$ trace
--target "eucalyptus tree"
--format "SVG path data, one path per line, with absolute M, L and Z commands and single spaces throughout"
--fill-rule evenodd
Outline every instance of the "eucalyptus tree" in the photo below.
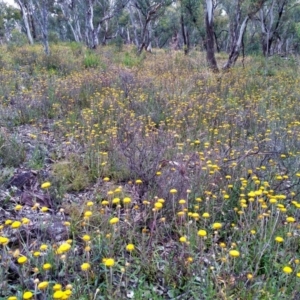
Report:
M 206 0 L 205 26 L 206 30 L 206 58 L 208 65 L 209 68 L 216 72 L 218 71 L 218 67 L 217 62 L 215 56 L 215 45 L 214 24 L 214 15 L 215 1 L 211 0 Z
M 205 32 L 203 24 L 204 12 L 203 7 L 201 4 L 201 0 L 180 0 L 180 14 L 181 12 L 180 18 L 181 32 L 183 40 L 185 55 L 189 52 L 191 44 L 191 38 L 192 32 L 196 29 L 198 35 L 200 34 L 202 40 L 205 41 Z M 204 46 L 206 43 L 204 42 Z
M 57 3 L 64 17 L 64 19 L 67 23 L 71 31 L 75 41 L 78 42 L 82 42 L 83 40 L 82 33 L 82 29 L 84 26 L 84 17 L 83 13 L 85 5 L 79 0 L 58 0 Z
M 256 0 L 252 1 L 238 0 L 225 2 L 224 0 L 223 6 L 227 14 L 228 12 L 230 22 L 229 35 L 230 40 L 229 55 L 228 59 L 223 68 L 227 69 L 233 66 L 237 60 L 239 56 L 242 45 L 244 35 L 247 27 L 248 21 L 252 19 L 262 7 L 266 0 Z
M 134 40 L 138 50 L 139 55 L 144 49 L 150 51 L 151 49 L 151 44 L 153 36 L 153 26 L 155 25 L 155 21 L 162 17 L 164 13 L 166 8 L 172 3 L 171 0 L 130 0 L 128 9 L 130 14 L 130 19 L 134 32 Z
M 280 41 L 284 38 L 280 35 L 284 33 L 282 29 L 284 28 L 286 24 L 290 20 L 283 20 L 293 5 L 298 5 L 297 1 L 285 0 L 267 0 L 261 8 L 259 12 L 259 19 L 261 30 L 261 39 L 262 49 L 264 56 L 269 56 L 272 51 L 272 47 L 275 41 Z
M 111 20 L 115 17 L 121 14 L 122 11 L 127 4 L 127 0 L 116 0 L 118 1 L 110 0 L 86 0 L 85 3 L 86 4 L 85 9 L 86 16 L 85 23 L 85 37 L 87 45 L 91 48 L 96 48 L 99 44 L 99 34 L 101 30 L 104 32 L 104 44 L 107 37 L 107 33 L 110 25 L 109 22 Z
M 0 43 L 9 41 L 11 38 L 11 34 L 13 30 L 17 27 L 21 18 L 21 15 L 19 10 L 14 7 L 7 4 L 3 2 L 0 2 Z
M 33 44 L 34 43 L 33 34 L 34 30 L 33 21 L 32 13 L 33 15 L 33 9 L 32 0 L 15 0 L 15 1 L 18 5 L 20 8 L 23 21 L 27 37 L 29 44 Z

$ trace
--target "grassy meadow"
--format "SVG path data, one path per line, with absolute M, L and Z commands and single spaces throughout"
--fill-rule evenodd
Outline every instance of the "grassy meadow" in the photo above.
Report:
M 0 46 L 0 299 L 72 299 L 76 300 L 117 299 L 252 299 L 300 299 L 300 97 L 300 61 L 298 57 L 280 58 L 245 57 L 243 66 L 240 60 L 232 70 L 215 74 L 208 71 L 204 53 L 194 51 L 185 57 L 183 53 L 160 50 L 136 56 L 133 48 L 100 47 L 95 53 L 78 44 L 61 44 L 52 46 L 50 56 L 45 58 L 41 46 Z M 225 62 L 226 54 L 217 54 L 219 63 Z

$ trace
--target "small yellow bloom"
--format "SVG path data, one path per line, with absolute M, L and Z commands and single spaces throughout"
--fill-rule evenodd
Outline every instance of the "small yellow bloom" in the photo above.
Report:
M 46 189 L 50 187 L 51 185 L 51 183 L 49 182 L 44 182 L 41 186 L 42 189 Z
M 9 219 L 5 221 L 5 225 L 10 225 L 14 222 L 13 221 Z
M 157 202 L 154 203 L 154 207 L 156 210 L 160 210 L 163 206 L 163 204 L 162 203 L 157 201 Z
M 284 240 L 282 237 L 278 236 L 276 238 L 275 236 L 275 241 L 279 243 L 282 243 Z
M 210 216 L 210 214 L 206 212 L 204 213 L 203 213 L 202 217 L 205 218 L 209 218 Z
M 46 212 L 50 209 L 47 207 L 43 206 L 41 209 L 42 212 Z
M 31 299 L 33 297 L 33 293 L 29 291 L 25 291 L 27 292 L 24 292 L 23 297 L 23 299 Z
M 284 266 L 286 267 L 282 267 L 284 268 L 282 269 L 285 274 L 289 274 L 293 272 L 293 269 L 289 266 Z
M 123 200 L 124 205 L 125 204 L 129 204 L 131 202 L 131 198 L 127 197 L 126 196 Z
M 19 257 L 17 261 L 18 261 L 19 264 L 23 264 L 26 263 L 27 259 L 28 258 L 24 256 L 20 256 L 22 257 Z
M 62 299 L 63 295 L 64 297 L 64 292 L 60 290 L 56 290 L 58 291 L 55 291 L 53 295 L 53 299 Z
M 143 183 L 142 180 L 138 179 L 134 182 L 137 184 L 142 184 Z
M 23 207 L 22 205 L 16 205 L 15 208 L 16 211 L 20 211 Z
M 135 248 L 136 247 L 132 244 L 128 244 L 126 247 L 126 249 L 128 252 L 132 252 Z
M 90 211 L 85 211 L 84 213 L 84 217 L 86 218 L 90 218 L 88 217 L 92 216 L 92 212 Z
M 30 220 L 27 218 L 25 217 L 21 219 L 23 225 L 26 225 L 30 223 Z
M 48 281 L 42 281 L 44 282 L 40 282 L 38 285 L 38 289 L 40 290 L 44 290 L 48 287 L 49 283 Z
M 197 234 L 199 235 L 197 236 L 203 237 L 207 236 L 207 234 L 206 230 L 199 230 Z
M 67 252 L 71 249 L 71 245 L 68 243 L 64 243 L 60 245 L 57 250 L 57 254 L 62 254 Z
M 216 230 L 223 228 L 222 227 L 222 223 L 220 223 L 216 222 L 218 223 L 213 223 L 212 226 L 213 229 Z
M 85 235 L 81 238 L 86 242 L 90 241 L 90 239 L 91 239 L 89 235 Z
M 0 245 L 7 245 L 9 241 L 10 240 L 6 237 L 0 236 Z
M 53 287 L 53 291 L 58 291 L 62 289 L 62 288 L 61 284 L 56 283 Z
M 177 192 L 177 190 L 175 189 L 171 189 L 170 192 L 172 194 L 176 194 Z
M 52 265 L 49 263 L 45 263 L 43 266 L 43 270 L 47 270 L 51 269 Z
M 90 264 L 88 263 L 83 263 L 81 266 L 81 270 L 84 271 L 86 271 L 90 269 Z
M 180 237 L 179 241 L 182 243 L 186 243 L 187 242 L 187 238 L 185 236 L 181 236 L 183 237 Z
M 115 217 L 113 218 L 109 221 L 110 224 L 113 225 L 119 222 L 119 218 Z
M 107 259 L 103 259 L 103 262 L 106 267 L 113 267 L 115 263 L 114 259 L 112 258 L 105 258 Z
M 40 250 L 43 251 L 47 250 L 48 248 L 49 247 L 45 244 L 43 244 L 40 246 Z
M 254 279 L 253 278 L 253 275 L 250 273 L 247 274 L 247 279 L 250 280 Z
M 286 220 L 288 223 L 294 223 L 295 222 L 295 218 L 293 217 L 287 217 Z
M 239 257 L 240 256 L 240 252 L 237 250 L 230 250 L 229 253 L 230 256 L 233 257 Z

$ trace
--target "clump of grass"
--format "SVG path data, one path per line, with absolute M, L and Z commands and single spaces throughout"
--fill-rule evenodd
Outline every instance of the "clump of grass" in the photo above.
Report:
M 65 186 L 67 191 L 80 191 L 88 187 L 92 183 L 92 179 L 87 166 L 83 164 L 82 160 L 79 156 L 75 155 L 71 155 L 68 160 L 63 161 L 55 163 L 52 168 L 53 169 L 53 173 L 57 181 L 61 184 Z
M 0 135 L 0 165 L 1 165 L 5 167 L 18 167 L 25 159 L 25 149 L 22 143 L 19 141 L 14 137 L 8 136 L 1 134 Z

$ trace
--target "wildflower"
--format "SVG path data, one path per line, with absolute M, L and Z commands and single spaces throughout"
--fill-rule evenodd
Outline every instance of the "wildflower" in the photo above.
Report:
M 89 207 L 93 206 L 95 204 L 91 201 L 88 201 L 86 205 Z
M 45 263 L 43 266 L 43 270 L 47 270 L 51 269 L 52 265 L 49 263 Z
M 138 179 L 134 182 L 137 184 L 142 184 L 143 183 L 142 180 Z
M 282 243 L 284 240 L 282 237 L 278 236 L 276 238 L 275 236 L 275 241 L 279 243 Z
M 203 213 L 202 217 L 205 218 L 209 218 L 210 216 L 210 214 L 206 212 L 204 213 Z
M 42 254 L 38 251 L 35 251 L 33 254 L 34 257 L 38 257 Z
M 193 213 L 191 214 L 192 218 L 194 218 L 195 220 L 199 220 L 199 216 L 200 217 L 198 213 Z
M 157 201 L 157 202 L 154 203 L 154 207 L 156 210 L 160 210 L 163 206 L 163 204 L 162 203 Z
M 247 274 L 247 279 L 250 280 L 254 279 L 253 278 L 253 275 L 250 273 Z
M 105 177 L 104 176 L 103 181 L 107 182 L 111 179 L 109 177 Z
M 112 225 L 115 224 L 119 222 L 119 218 L 115 217 L 113 218 L 108 222 Z
M 11 296 L 6 299 L 8 300 L 17 300 L 19 299 L 15 296 Z
M 55 291 L 58 291 L 62 289 L 62 288 L 61 284 L 56 283 L 53 287 L 54 292 Z
M 179 204 L 183 205 L 184 204 L 186 203 L 186 200 L 182 199 L 180 201 L 179 199 Z
M 33 297 L 33 293 L 29 291 L 25 291 L 27 292 L 24 292 L 23 297 L 23 299 L 31 299 Z
M 47 250 L 48 246 L 45 244 L 43 244 L 40 246 L 40 250 L 43 251 Z
M 60 299 L 64 296 L 64 292 L 60 290 L 56 290 L 58 291 L 55 291 L 53 295 L 53 299 Z
M 49 284 L 49 282 L 47 281 L 42 281 L 44 282 L 40 282 L 38 285 L 38 289 L 40 290 L 43 290 L 47 288 Z
M 218 245 L 222 248 L 226 248 L 226 243 L 222 242 Z
M 16 211 L 20 211 L 23 207 L 22 205 L 16 205 L 15 208 Z
M 179 241 L 182 243 L 186 243 L 187 242 L 187 238 L 184 236 L 183 236 L 179 238 Z
M 84 271 L 86 271 L 90 269 L 90 264 L 88 263 L 83 263 L 81 266 L 81 270 Z
M 0 245 L 7 245 L 9 241 L 10 240 L 6 237 L 0 236 Z
M 132 252 L 135 248 L 136 247 L 132 244 L 128 244 L 126 247 L 126 249 L 128 252 Z
M 207 234 L 206 230 L 199 230 L 197 234 L 199 235 L 197 236 L 203 237 L 207 236 Z
M 46 212 L 50 209 L 47 207 L 43 206 L 41 209 L 42 212 Z
M 123 200 L 124 205 L 125 204 L 129 204 L 131 202 L 131 198 L 127 197 L 126 196 Z
M 112 201 L 113 204 L 119 204 L 120 202 L 120 198 L 114 198 Z
M 26 225 L 30 223 L 30 220 L 27 218 L 25 217 L 21 219 L 23 225 Z
M 91 239 L 89 235 L 85 235 L 81 238 L 86 242 L 90 241 L 90 239 Z
M 51 183 L 49 182 L 44 182 L 41 186 L 42 189 L 48 189 L 51 185 Z
M 300 272 L 296 273 L 296 275 L 299 279 L 300 277 Z
M 105 258 L 107 259 L 103 259 L 103 262 L 106 267 L 113 267 L 115 263 L 114 259 L 112 258 Z
M 237 250 L 230 250 L 229 253 L 230 256 L 233 257 L 239 257 L 240 256 L 240 252 Z
M 62 244 L 61 244 L 57 250 L 57 254 L 62 254 L 68 252 L 70 250 L 71 246 L 69 243 L 64 243 Z
M 176 194 L 177 192 L 177 190 L 175 189 L 171 189 L 170 192 L 172 194 Z
M 216 230 L 221 229 L 222 228 L 222 224 L 217 222 L 218 223 L 213 223 L 212 226 L 213 229 Z
M 10 225 L 14 222 L 13 221 L 9 219 L 5 221 L 5 225 Z
M 23 264 L 26 263 L 27 259 L 28 258 L 24 256 L 20 256 L 22 257 L 19 257 L 17 261 L 18 261 L 19 264 Z
M 92 214 L 92 212 L 90 211 L 85 211 L 84 214 L 84 218 L 89 218 Z
M 295 218 L 293 217 L 287 217 L 286 220 L 288 223 L 291 223 L 295 222 Z
M 284 266 L 286 267 L 282 267 L 284 268 L 282 269 L 285 274 L 289 274 L 293 272 L 293 269 L 289 266 Z

